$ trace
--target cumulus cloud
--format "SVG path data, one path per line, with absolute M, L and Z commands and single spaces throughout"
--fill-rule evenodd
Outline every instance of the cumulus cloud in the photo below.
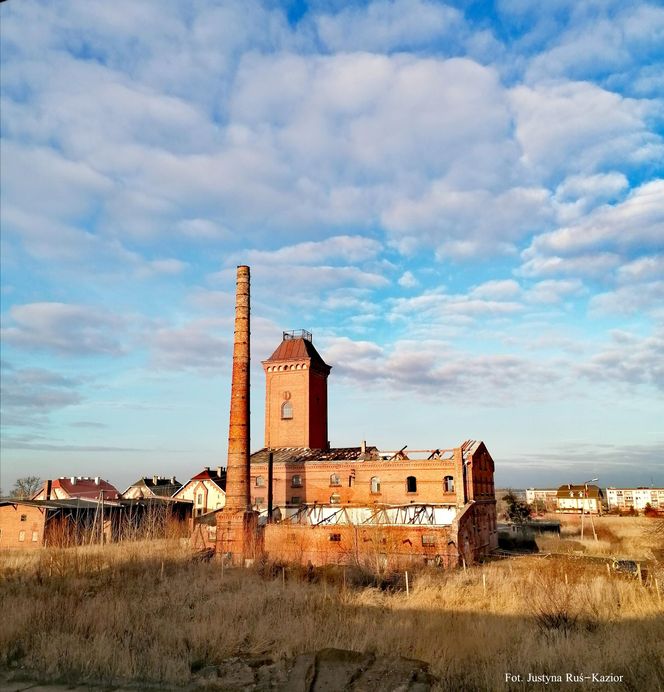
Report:
M 51 302 L 42 302 L 15 306 L 10 309 L 11 326 L 2 328 L 2 338 L 10 345 L 30 350 L 52 351 L 61 355 L 76 356 L 110 355 L 114 356 L 121 355 L 124 351 L 124 347 L 118 338 L 118 329 L 123 323 L 122 318 L 101 308 L 91 306 Z
M 351 236 L 346 235 L 332 237 L 319 241 L 308 241 L 270 251 L 260 250 L 251 250 L 232 256 L 227 260 L 229 264 L 242 261 L 252 265 L 265 264 L 308 265 L 325 263 L 331 261 L 339 261 L 349 263 L 356 263 L 375 258 L 381 250 L 381 244 L 376 240 L 361 236 Z
M 227 335 L 219 336 L 219 327 L 224 326 L 227 330 L 230 324 L 214 319 L 198 319 L 178 327 L 163 327 L 158 329 L 151 335 L 149 344 L 151 352 L 151 367 L 159 370 L 178 371 L 218 372 L 229 367 L 232 357 L 232 346 Z
M 22 427 L 37 426 L 43 423 L 48 415 L 62 409 L 80 404 L 83 400 L 79 389 L 81 381 L 44 368 L 15 368 L 7 363 L 3 363 L 0 381 L 2 413 L 2 427 Z
M 325 46 L 332 51 L 368 51 L 379 52 L 421 47 L 442 40 L 458 45 L 460 32 L 466 27 L 463 16 L 458 10 L 447 5 L 421 0 L 376 0 L 365 6 L 349 6 L 334 14 L 324 13 L 316 16 L 314 20 L 318 35 Z

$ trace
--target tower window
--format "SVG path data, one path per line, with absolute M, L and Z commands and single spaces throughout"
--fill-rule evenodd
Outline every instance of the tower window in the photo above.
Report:
M 372 477 L 371 480 L 371 493 L 377 494 L 380 493 L 380 478 L 378 477 Z
M 330 475 L 330 486 L 340 486 L 341 484 L 340 476 L 335 473 Z
M 291 481 L 291 487 L 302 487 L 302 479 L 301 475 L 293 475 Z
M 330 504 L 340 504 L 341 500 L 340 495 L 336 493 L 330 496 Z
M 416 493 L 417 491 L 417 482 L 416 477 L 412 476 L 408 476 L 406 480 L 407 492 L 410 493 Z
M 265 485 L 264 477 L 259 475 L 259 476 L 256 477 L 255 485 L 258 487 L 261 487 Z
M 455 488 L 454 487 L 454 478 L 451 476 L 445 476 L 443 480 L 444 490 L 444 492 L 449 493 L 454 492 Z
M 291 401 L 285 401 L 281 407 L 281 418 L 284 420 L 288 420 L 293 418 L 293 407 Z

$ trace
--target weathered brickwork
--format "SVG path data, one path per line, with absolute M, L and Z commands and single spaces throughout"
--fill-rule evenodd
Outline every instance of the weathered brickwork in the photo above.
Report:
M 458 564 L 459 554 L 454 537 L 454 529 L 445 527 L 333 525 L 317 527 L 301 525 L 274 524 L 264 527 L 264 549 L 267 556 L 298 564 L 356 564 L 374 568 L 390 567 L 395 568 L 425 562 L 441 566 L 450 566 Z
M 43 545 L 44 535 L 45 509 L 38 507 L 15 504 L 0 505 L 0 548 L 36 549 Z

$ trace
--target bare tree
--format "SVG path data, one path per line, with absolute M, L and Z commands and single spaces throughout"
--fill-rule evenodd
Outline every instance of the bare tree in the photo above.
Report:
M 29 498 L 37 492 L 41 485 L 41 479 L 37 476 L 27 476 L 16 480 L 14 487 L 10 493 L 10 497 L 18 499 L 25 499 Z

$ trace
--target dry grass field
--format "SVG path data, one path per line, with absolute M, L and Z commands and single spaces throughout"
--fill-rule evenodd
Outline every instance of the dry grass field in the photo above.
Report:
M 571 556 L 509 558 L 460 571 L 423 571 L 412 576 L 411 593 L 360 586 L 351 570 L 310 574 L 288 570 L 285 581 L 279 569 L 261 575 L 257 570 L 221 570 L 220 564 L 193 561 L 189 549 L 179 541 L 152 542 L 40 551 L 30 555 L 0 554 L 0 600 L 3 606 L 0 633 L 0 664 L 6 670 L 20 668 L 36 679 L 113 684 L 130 681 L 166 686 L 187 684 L 195 671 L 234 656 L 260 655 L 281 658 L 332 647 L 426 660 L 441 690 L 516 690 L 557 689 L 556 684 L 527 683 L 528 675 L 622 675 L 622 682 L 563 684 L 562 689 L 664 690 L 664 574 L 659 573 L 660 595 L 655 588 L 653 568 L 646 584 L 628 575 L 607 572 L 605 563 Z M 662 538 L 645 534 L 633 522 L 621 537 L 624 553 L 632 542 L 637 552 L 659 548 Z M 521 675 L 523 682 L 505 682 L 506 674 Z

